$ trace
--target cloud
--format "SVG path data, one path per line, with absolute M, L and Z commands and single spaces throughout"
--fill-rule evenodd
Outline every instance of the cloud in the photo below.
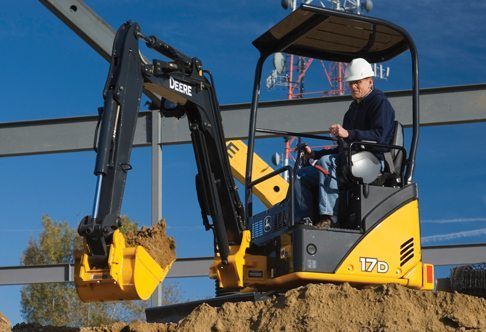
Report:
M 451 233 L 435 235 L 430 236 L 422 237 L 421 242 L 424 243 L 428 243 L 445 241 L 464 238 L 474 237 L 484 235 L 486 235 L 486 228 L 482 228 L 480 229 L 472 230 L 468 231 L 464 231 Z
M 482 222 L 486 222 L 486 217 L 476 217 L 472 218 L 461 218 L 441 219 L 429 219 L 421 220 L 421 223 L 434 224 L 441 224 L 462 223 Z

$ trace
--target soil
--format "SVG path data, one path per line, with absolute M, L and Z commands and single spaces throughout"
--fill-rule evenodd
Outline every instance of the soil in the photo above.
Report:
M 9 331 L 10 331 L 10 322 L 1 312 L 0 314 L 0 332 Z
M 288 291 L 265 301 L 255 302 L 226 303 L 217 309 L 205 304 L 201 305 L 185 318 L 176 324 L 153 324 L 141 322 L 126 323 L 117 323 L 109 327 L 83 328 L 78 329 L 45 327 L 41 329 L 31 325 L 26 329 L 20 325 L 14 327 L 13 331 L 54 332 L 76 331 L 83 332 L 131 332 L 146 331 L 150 332 L 183 331 L 341 331 L 486 331 L 486 299 L 456 293 L 418 291 L 395 285 L 388 285 L 358 289 L 346 284 L 339 285 L 327 284 L 311 284 Z
M 139 230 L 135 232 L 128 232 L 125 236 L 127 246 L 134 246 L 139 245 L 143 246 L 156 262 L 163 268 L 172 263 L 176 259 L 175 248 L 175 243 L 174 239 L 166 235 L 166 224 L 163 218 L 159 223 L 149 228 L 143 227 Z

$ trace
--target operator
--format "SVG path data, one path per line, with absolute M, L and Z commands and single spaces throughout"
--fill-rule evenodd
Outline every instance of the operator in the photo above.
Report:
M 330 134 L 343 139 L 348 143 L 359 140 L 373 141 L 380 144 L 390 144 L 392 139 L 395 116 L 394 110 L 382 91 L 375 89 L 373 79 L 374 73 L 371 65 L 363 57 L 352 60 L 346 69 L 344 78 L 348 85 L 353 101 L 344 117 L 343 124 L 334 124 L 329 127 Z M 331 227 L 332 223 L 337 221 L 338 207 L 338 181 L 336 172 L 337 168 L 337 148 L 314 151 L 308 146 L 304 146 L 304 158 L 310 161 L 314 167 L 309 164 L 298 171 L 294 187 L 296 219 L 300 220 L 309 216 L 313 221 L 314 226 L 325 229 Z M 380 159 L 383 171 L 384 165 L 382 152 L 374 154 Z M 315 169 L 319 167 L 322 171 Z

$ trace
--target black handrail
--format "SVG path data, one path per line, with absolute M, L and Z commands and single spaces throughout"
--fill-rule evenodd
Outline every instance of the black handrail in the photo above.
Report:
M 259 132 L 272 134 L 286 136 L 302 137 L 307 138 L 324 140 L 337 141 L 339 139 L 328 136 L 323 136 L 311 134 L 304 133 L 300 133 L 287 131 L 283 131 L 270 129 L 256 128 L 256 132 Z
M 245 220 L 248 225 L 248 219 L 252 214 L 252 192 L 250 187 L 252 174 L 253 158 L 255 135 L 256 123 L 257 117 L 258 103 L 260 92 L 261 80 L 263 65 L 265 61 L 269 54 L 260 54 L 260 57 L 258 61 L 256 66 L 254 82 L 252 99 L 252 103 L 250 113 L 249 135 L 248 142 L 248 150 L 246 166 L 245 183 Z

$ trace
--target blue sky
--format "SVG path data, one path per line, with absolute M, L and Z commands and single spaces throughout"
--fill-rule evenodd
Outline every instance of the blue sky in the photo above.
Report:
M 0 15 L 0 40 L 2 44 L 0 75 L 0 95 L 3 101 L 0 122 L 92 115 L 102 103 L 102 91 L 109 65 L 59 20 L 38 2 L 20 0 L 3 3 Z M 220 103 L 227 104 L 249 101 L 257 52 L 250 42 L 287 14 L 276 0 L 248 1 L 168 1 L 107 0 L 85 2 L 115 29 L 128 19 L 139 22 L 146 34 L 154 34 L 187 54 L 199 57 L 214 74 Z M 486 123 L 422 128 L 415 178 L 419 185 L 423 238 L 426 244 L 486 242 L 486 157 L 484 146 Z M 0 197 L 3 212 L 0 221 L 2 258 L 0 266 L 18 265 L 29 238 L 39 235 L 41 216 L 45 214 L 76 227 L 80 219 L 91 212 L 95 183 L 93 172 L 95 152 L 76 153 L 9 158 L 1 158 Z M 388 19 L 406 28 L 414 38 L 420 54 L 421 87 L 430 87 L 482 83 L 486 82 L 486 50 L 484 18 L 486 14 L 486 3 L 479 1 L 376 1 L 372 16 Z M 195 164 L 191 145 L 163 147 L 163 214 L 169 225 L 170 233 L 176 238 L 178 257 L 209 256 L 212 252 L 212 234 L 203 231 L 194 185 Z M 150 224 L 150 149 L 134 149 L 132 157 L 133 170 L 129 175 L 122 212 L 142 224 Z M 403 56 L 391 63 L 391 79 L 376 84 L 384 90 L 410 89 L 408 56 Z M 19 306 L 19 287 L 0 287 L 0 310 L 15 323 L 22 321 Z M 203 278 L 179 280 L 185 298 L 213 296 L 213 282 Z M 260 154 L 268 160 L 273 150 L 282 148 L 278 141 L 264 144 Z M 263 92 L 263 99 L 285 99 L 285 91 Z M 319 80 L 308 83 L 319 86 Z

